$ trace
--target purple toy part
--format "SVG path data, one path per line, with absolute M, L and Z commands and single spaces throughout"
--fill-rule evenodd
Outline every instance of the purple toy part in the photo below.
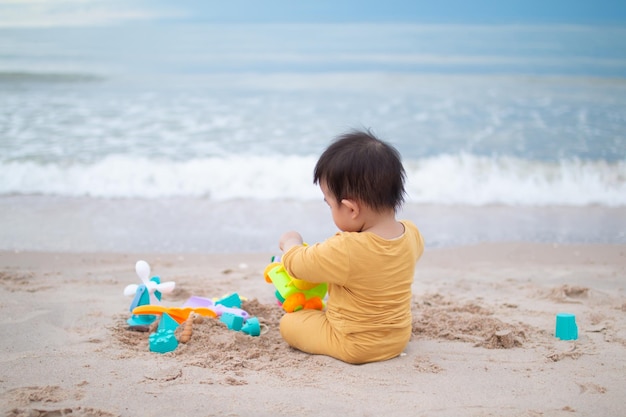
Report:
M 241 309 L 233 307 L 227 307 L 220 304 L 216 304 L 210 299 L 202 297 L 195 296 L 191 296 L 185 303 L 182 307 L 203 307 L 208 308 L 212 310 L 220 317 L 223 313 L 229 313 L 241 317 L 246 321 L 249 317 L 249 313 Z
M 220 316 L 225 313 L 228 313 L 237 316 L 241 317 L 245 320 L 249 318 L 249 314 L 245 311 L 241 309 L 233 307 L 227 307 L 220 305 L 216 305 L 212 307 L 208 307 L 210 308 L 219 316 Z
M 214 306 L 214 302 L 210 299 L 209 299 L 202 297 L 195 296 L 191 296 L 185 303 L 182 307 L 190 307 L 194 308 L 199 307 L 212 307 Z

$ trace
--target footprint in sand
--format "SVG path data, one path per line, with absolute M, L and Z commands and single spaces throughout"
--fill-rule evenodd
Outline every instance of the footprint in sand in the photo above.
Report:
M 106 411 L 85 407 L 51 407 L 48 409 L 47 405 L 51 405 L 57 403 L 69 400 L 79 401 L 83 398 L 82 392 L 77 390 L 68 390 L 58 386 L 44 386 L 40 387 L 22 387 L 11 390 L 5 393 L 1 396 L 0 401 L 7 409 L 4 415 L 8 417 L 48 417 L 65 416 L 88 417 L 113 417 L 117 415 Z

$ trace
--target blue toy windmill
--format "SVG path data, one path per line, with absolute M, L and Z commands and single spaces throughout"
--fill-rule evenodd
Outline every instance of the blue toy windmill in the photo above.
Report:
M 150 265 L 146 262 L 141 260 L 136 263 L 135 269 L 138 276 L 143 283 L 139 285 L 133 284 L 127 286 L 124 290 L 124 295 L 129 296 L 134 295 L 134 297 L 129 310 L 132 312 L 136 307 L 149 304 L 154 305 L 160 305 L 161 295 L 173 291 L 175 287 L 175 283 L 171 281 L 161 283 L 159 276 L 150 277 Z M 132 315 L 127 321 L 130 327 L 139 330 L 144 330 L 158 318 L 153 315 Z

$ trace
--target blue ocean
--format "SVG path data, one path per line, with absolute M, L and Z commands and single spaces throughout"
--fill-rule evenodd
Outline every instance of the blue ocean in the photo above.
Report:
M 3 249 L 222 251 L 272 251 L 283 227 L 304 229 L 315 241 L 335 229 L 311 174 L 317 158 L 334 137 L 352 129 L 368 129 L 399 148 L 407 173 L 407 202 L 404 213 L 426 231 L 427 243 L 437 246 L 492 240 L 517 240 L 625 243 L 626 235 L 626 27 L 560 25 L 285 24 L 138 23 L 105 27 L 0 29 L 0 205 Z

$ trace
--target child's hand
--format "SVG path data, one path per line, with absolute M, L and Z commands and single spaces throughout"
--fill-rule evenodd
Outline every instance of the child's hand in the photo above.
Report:
M 298 232 L 294 231 L 290 231 L 285 233 L 280 237 L 279 242 L 279 247 L 283 253 L 287 252 L 291 248 L 294 246 L 303 245 L 303 238 Z

